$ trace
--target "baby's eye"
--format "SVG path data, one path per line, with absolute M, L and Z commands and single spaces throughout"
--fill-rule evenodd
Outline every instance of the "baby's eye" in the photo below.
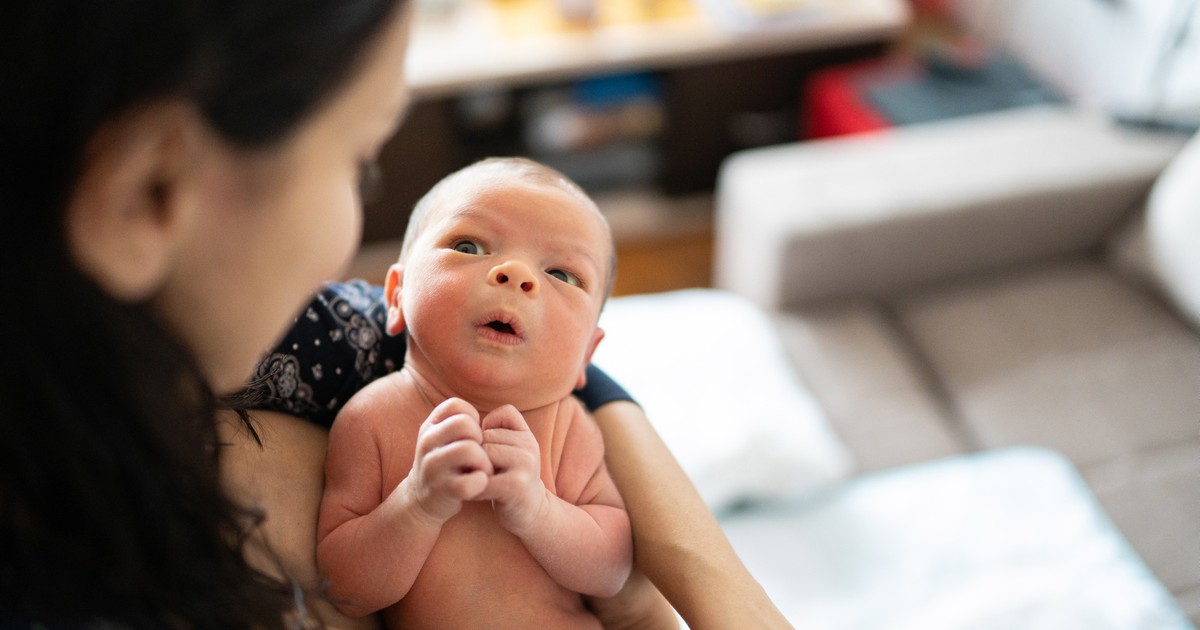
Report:
M 473 255 L 483 255 L 487 252 L 484 247 L 476 242 L 468 239 L 464 239 L 455 242 L 451 248 L 455 251 L 461 253 Z
M 578 276 L 570 272 L 560 269 L 551 269 L 546 272 L 553 277 L 572 286 L 582 287 L 582 283 Z

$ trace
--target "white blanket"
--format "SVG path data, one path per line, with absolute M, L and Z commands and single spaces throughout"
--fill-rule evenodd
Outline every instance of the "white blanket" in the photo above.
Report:
M 852 458 L 809 393 L 797 379 L 769 318 L 742 296 L 720 290 L 694 289 L 611 298 L 599 321 L 606 334 L 592 360 L 622 384 L 643 407 L 652 423 L 714 512 L 756 500 L 794 497 L 845 477 L 852 469 Z
M 818 496 L 724 517 L 722 525 L 748 567 L 796 627 L 833 630 L 1181 630 L 1193 628 L 1160 582 L 1152 575 L 1099 506 L 1068 459 L 1041 448 L 1012 448 L 953 458 L 866 476 Z

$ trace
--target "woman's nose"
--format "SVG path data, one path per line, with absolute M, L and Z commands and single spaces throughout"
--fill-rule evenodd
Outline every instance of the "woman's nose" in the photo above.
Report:
M 537 276 L 528 265 L 516 260 L 508 260 L 494 267 L 490 273 L 490 281 L 497 286 L 508 286 L 519 289 L 526 293 L 532 293 L 538 290 Z

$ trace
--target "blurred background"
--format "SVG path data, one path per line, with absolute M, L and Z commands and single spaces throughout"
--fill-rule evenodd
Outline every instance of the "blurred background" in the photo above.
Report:
M 1181 117 L 1193 125 L 1200 93 L 1200 69 L 1195 38 L 1186 38 L 1192 0 L 1057 0 L 1046 4 L 1014 0 L 421 0 L 408 71 L 416 99 L 409 118 L 383 156 L 384 193 L 367 209 L 363 253 L 347 274 L 379 281 L 401 238 L 412 203 L 442 175 L 485 155 L 520 154 L 543 160 L 571 175 L 602 202 L 616 230 L 624 264 L 615 289 L 620 294 L 711 285 L 712 194 L 720 161 L 736 150 L 939 119 L 1059 99 L 1140 119 Z

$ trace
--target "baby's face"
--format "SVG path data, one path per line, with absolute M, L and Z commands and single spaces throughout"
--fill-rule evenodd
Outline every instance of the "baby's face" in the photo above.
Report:
M 451 392 L 483 406 L 507 404 L 529 409 L 557 400 L 582 383 L 583 371 L 603 333 L 595 326 L 606 294 L 612 254 L 611 238 L 601 216 L 584 201 L 556 187 L 513 180 L 501 185 L 443 194 L 401 268 L 400 302 L 409 337 L 409 361 Z

